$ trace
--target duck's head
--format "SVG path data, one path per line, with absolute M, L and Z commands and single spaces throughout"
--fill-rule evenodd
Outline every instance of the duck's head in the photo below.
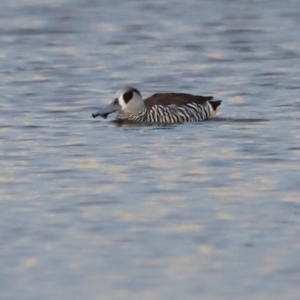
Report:
M 106 119 L 109 114 L 115 112 L 119 114 L 134 114 L 138 113 L 144 109 L 145 107 L 143 99 L 139 91 L 136 89 L 132 87 L 124 87 L 117 92 L 114 99 L 109 105 L 105 107 L 100 109 L 97 113 L 91 115 L 94 118 L 98 117 L 96 116 L 101 116 Z

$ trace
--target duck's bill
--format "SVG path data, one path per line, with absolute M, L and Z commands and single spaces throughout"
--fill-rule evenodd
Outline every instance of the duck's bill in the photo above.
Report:
M 106 119 L 108 115 L 112 113 L 117 111 L 119 109 L 119 105 L 114 103 L 114 100 L 112 103 L 105 107 L 100 109 L 99 111 L 93 114 L 92 115 L 93 118 L 95 118 L 99 116 L 104 117 L 102 118 Z

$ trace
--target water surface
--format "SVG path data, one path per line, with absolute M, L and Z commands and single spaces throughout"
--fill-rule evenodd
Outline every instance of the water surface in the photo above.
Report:
M 299 49 L 300 1 L 237 1 L 151 1 L 15 0 L 0 3 L 0 104 L 0 293 L 1 299 L 179 299 L 239 299 L 300 299 L 300 146 Z M 130 84 L 138 88 L 145 97 L 159 91 L 180 91 L 213 96 L 223 101 L 218 118 L 209 122 L 168 126 L 117 126 L 112 123 L 113 118 L 92 120 L 91 115 L 97 108 L 110 102 L 115 92 L 122 86 Z

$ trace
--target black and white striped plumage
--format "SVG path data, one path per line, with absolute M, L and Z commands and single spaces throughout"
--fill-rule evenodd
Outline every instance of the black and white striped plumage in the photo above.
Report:
M 93 117 L 101 116 L 106 118 L 108 114 L 117 111 L 117 121 L 121 122 L 152 123 L 163 123 L 170 124 L 174 123 L 195 122 L 203 121 L 215 117 L 217 108 L 221 103 L 221 101 L 211 101 L 214 97 L 197 96 L 180 93 L 161 93 L 155 94 L 147 99 L 143 100 L 140 93 L 137 89 L 130 87 L 125 87 L 118 92 L 114 101 L 106 107 L 99 110 Z

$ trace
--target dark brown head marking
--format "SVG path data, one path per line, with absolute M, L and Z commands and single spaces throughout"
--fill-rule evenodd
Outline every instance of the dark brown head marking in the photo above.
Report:
M 134 88 L 130 88 L 125 94 L 124 92 L 123 98 L 125 103 L 127 104 L 133 97 L 133 93 L 136 93 L 141 96 L 140 92 L 136 89 Z
M 131 91 L 129 91 L 125 93 L 124 93 L 123 97 L 124 101 L 126 104 L 132 99 L 133 95 L 133 91 L 129 90 Z

